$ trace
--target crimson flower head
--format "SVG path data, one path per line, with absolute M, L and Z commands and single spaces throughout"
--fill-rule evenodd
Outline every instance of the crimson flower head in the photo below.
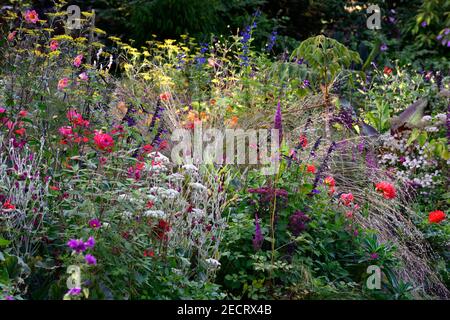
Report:
M 25 128 L 21 128 L 16 130 L 15 131 L 16 134 L 21 136 L 25 135 L 26 131 L 26 130 Z
M 148 153 L 147 154 L 152 152 L 153 150 L 153 146 L 151 144 L 147 144 L 143 146 L 142 149 L 144 153 Z
M 340 198 L 342 202 L 345 206 L 348 206 L 353 202 L 354 198 L 354 197 L 352 193 L 348 193 L 346 194 L 342 194 L 340 197 Z
M 28 113 L 27 112 L 26 110 L 22 110 L 18 113 L 19 117 L 26 117 Z
M 313 165 L 307 165 L 307 172 L 310 173 L 314 173 L 312 174 L 316 173 L 316 167 Z
M 99 149 L 105 151 L 111 152 L 113 147 L 114 147 L 114 141 L 112 137 L 108 134 L 104 133 L 98 132 L 96 132 L 94 138 L 94 142 Z
M 308 140 L 306 136 L 302 135 L 300 135 L 299 139 L 299 143 L 302 148 L 306 148 L 308 144 Z
M 396 197 L 396 190 L 394 186 L 388 182 L 384 181 L 383 181 L 376 184 L 376 191 L 381 192 L 383 193 L 383 197 L 386 199 L 392 199 Z
M 6 200 L 3 204 L 3 209 L 9 210 L 13 210 L 17 208 L 12 204 L 11 204 L 10 200 Z
M 392 73 L 392 69 L 386 66 L 385 65 L 383 72 L 385 73 L 383 74 L 390 75 Z
M 446 217 L 445 213 L 443 211 L 439 210 L 436 210 L 429 213 L 429 219 L 428 219 L 430 224 L 433 223 L 439 223 L 443 221 Z

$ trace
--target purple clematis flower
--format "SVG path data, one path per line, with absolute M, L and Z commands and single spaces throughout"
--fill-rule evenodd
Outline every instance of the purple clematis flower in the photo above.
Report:
M 68 246 L 72 249 L 78 253 L 83 252 L 86 250 L 86 245 L 83 241 L 82 239 L 70 239 L 67 243 Z
M 91 248 L 93 248 L 95 245 L 95 239 L 93 237 L 89 237 L 87 241 L 87 242 L 84 243 L 86 247 Z
M 93 255 L 89 254 L 88 253 L 85 257 L 85 261 L 90 265 L 95 265 L 97 264 L 97 260 L 96 259 Z

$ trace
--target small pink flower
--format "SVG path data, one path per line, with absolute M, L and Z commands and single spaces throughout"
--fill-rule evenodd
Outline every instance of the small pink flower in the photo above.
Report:
M 85 81 L 87 81 L 89 79 L 87 74 L 88 73 L 84 72 L 82 73 L 78 76 L 80 80 Z
M 63 79 L 59 80 L 58 85 L 58 90 L 63 90 L 68 86 L 69 80 L 68 78 L 61 78 Z
M 14 123 L 10 120 L 9 119 L 6 123 L 6 125 L 10 131 L 14 126 Z
M 0 107 L 0 114 L 4 114 L 6 111 L 6 109 L 2 107 Z
M 7 38 L 8 41 L 11 42 L 13 41 L 17 33 L 17 31 L 14 31 L 10 33 L 9 34 Z
M 354 199 L 354 197 L 352 193 L 348 193 L 346 194 L 342 194 L 340 198 L 342 202 L 345 206 L 349 206 Z
M 72 127 L 68 126 L 64 126 L 64 127 L 59 128 L 59 130 L 58 130 L 60 134 L 66 137 L 71 135 L 73 134 Z
M 18 117 L 26 117 L 27 115 L 27 111 L 25 110 L 21 110 L 18 115 L 20 116 Z
M 103 166 L 107 163 L 107 158 L 103 157 L 100 157 L 99 160 L 100 165 Z
M 50 47 L 51 51 L 55 51 L 59 48 L 59 44 L 58 41 L 54 40 L 53 39 L 50 43 Z
M 79 67 L 81 66 L 82 62 L 82 61 L 84 57 L 81 53 L 80 55 L 76 56 L 73 62 L 73 65 L 78 68 Z
M 24 15 L 26 22 L 36 24 L 38 22 L 39 18 L 39 17 L 36 11 L 34 10 L 27 10 Z

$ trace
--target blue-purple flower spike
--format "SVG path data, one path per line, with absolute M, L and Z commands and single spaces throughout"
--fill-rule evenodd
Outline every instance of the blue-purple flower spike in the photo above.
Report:
M 274 129 L 278 129 L 279 133 L 279 142 L 281 146 L 281 143 L 283 138 L 282 121 L 281 104 L 282 103 L 278 102 L 277 109 L 274 119 Z

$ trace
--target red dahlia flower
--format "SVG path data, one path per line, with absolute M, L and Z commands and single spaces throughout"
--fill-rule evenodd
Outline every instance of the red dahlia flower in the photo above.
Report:
M 313 165 L 308 165 L 307 168 L 307 172 L 315 174 L 313 173 L 316 173 L 316 167 Z
M 444 212 L 439 210 L 436 210 L 429 213 L 429 223 L 439 223 L 445 219 L 446 217 L 445 213 Z
M 325 184 L 330 187 L 334 187 L 335 185 L 335 181 L 333 177 L 329 176 L 325 178 L 324 181 Z
M 113 147 L 114 147 L 114 141 L 112 137 L 108 134 L 99 132 L 96 132 L 94 138 L 94 142 L 99 149 L 102 150 L 106 151 L 111 152 Z
M 376 184 L 376 191 L 380 192 L 381 191 L 382 192 L 385 199 L 392 199 L 396 197 L 396 191 L 395 187 L 391 184 L 385 181 L 383 181 L 381 182 Z

